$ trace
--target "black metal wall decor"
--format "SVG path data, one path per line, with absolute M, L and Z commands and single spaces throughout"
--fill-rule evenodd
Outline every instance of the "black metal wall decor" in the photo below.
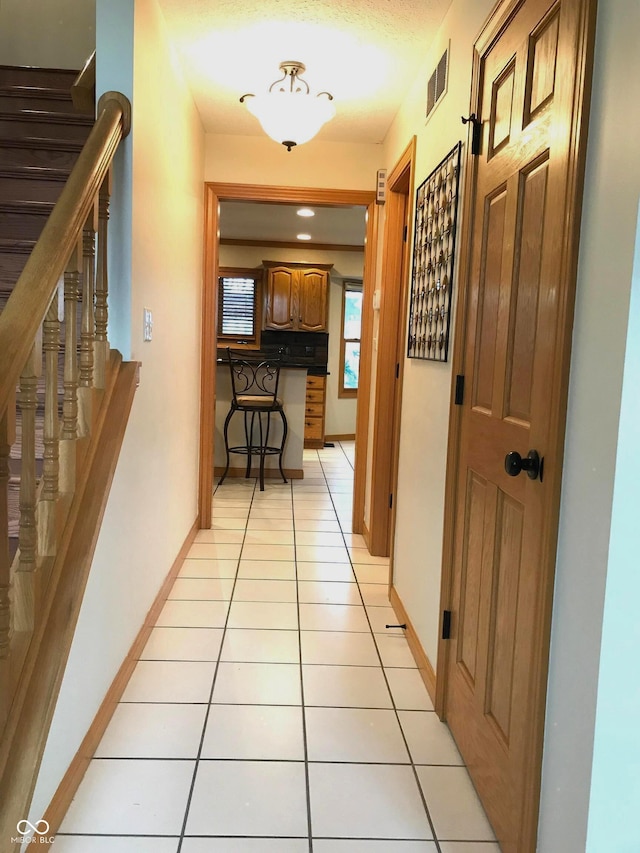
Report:
M 408 345 L 408 357 L 446 362 L 448 357 L 449 331 L 459 185 L 461 144 L 459 141 L 417 189 Z

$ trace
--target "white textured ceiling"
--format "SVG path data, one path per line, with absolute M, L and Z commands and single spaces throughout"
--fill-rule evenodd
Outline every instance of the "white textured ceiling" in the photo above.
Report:
M 337 141 L 381 143 L 419 67 L 452 0 L 250 0 L 159 0 L 188 82 L 207 132 L 254 135 L 264 133 L 256 120 L 238 100 L 242 94 L 264 90 L 280 76 L 279 64 L 284 61 L 301 61 L 307 66 L 305 77 L 313 93 L 327 90 L 335 96 L 336 117 L 319 132 L 318 139 Z

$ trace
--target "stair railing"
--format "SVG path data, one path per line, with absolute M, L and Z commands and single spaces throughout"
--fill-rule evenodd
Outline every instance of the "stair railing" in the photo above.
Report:
M 111 166 L 117 147 L 130 130 L 131 112 L 129 101 L 122 93 L 108 92 L 99 99 L 95 125 L 0 317 L 0 736 L 0 778 L 15 723 L 16 705 L 28 674 L 31 642 L 35 642 L 49 603 L 51 574 L 98 409 L 98 405 L 109 376 L 107 249 Z M 14 555 L 10 537 L 10 480 L 20 470 L 18 544 Z M 36 412 L 44 397 L 44 418 L 41 432 L 36 430 Z M 43 462 L 38 463 L 37 442 Z

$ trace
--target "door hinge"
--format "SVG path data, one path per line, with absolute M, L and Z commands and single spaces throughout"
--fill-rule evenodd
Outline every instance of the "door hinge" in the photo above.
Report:
M 390 493 L 389 498 L 389 508 L 391 509 L 393 506 L 393 495 L 394 494 Z
M 446 640 L 450 639 L 451 633 L 451 611 L 447 610 L 443 610 L 442 629 L 442 639 Z
M 403 232 L 403 242 L 407 242 L 408 236 L 408 226 L 406 225 L 404 225 Z
M 396 379 L 398 379 L 399 378 L 400 364 L 398 363 L 396 364 L 395 375 Z
M 472 123 L 472 130 L 471 151 L 472 155 L 479 155 L 481 151 L 482 120 L 478 119 L 475 113 L 471 113 L 468 118 L 462 117 L 461 118 L 463 124 Z
M 455 405 L 463 405 L 464 397 L 464 389 L 465 379 L 464 375 L 456 375 L 455 392 L 454 397 L 454 401 Z

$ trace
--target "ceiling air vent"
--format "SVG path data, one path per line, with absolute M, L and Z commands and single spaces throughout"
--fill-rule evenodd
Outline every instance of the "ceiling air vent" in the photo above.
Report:
M 436 66 L 428 81 L 427 88 L 427 96 L 426 117 L 428 118 L 446 92 L 447 88 L 447 84 L 449 57 L 449 48 L 448 46 Z

